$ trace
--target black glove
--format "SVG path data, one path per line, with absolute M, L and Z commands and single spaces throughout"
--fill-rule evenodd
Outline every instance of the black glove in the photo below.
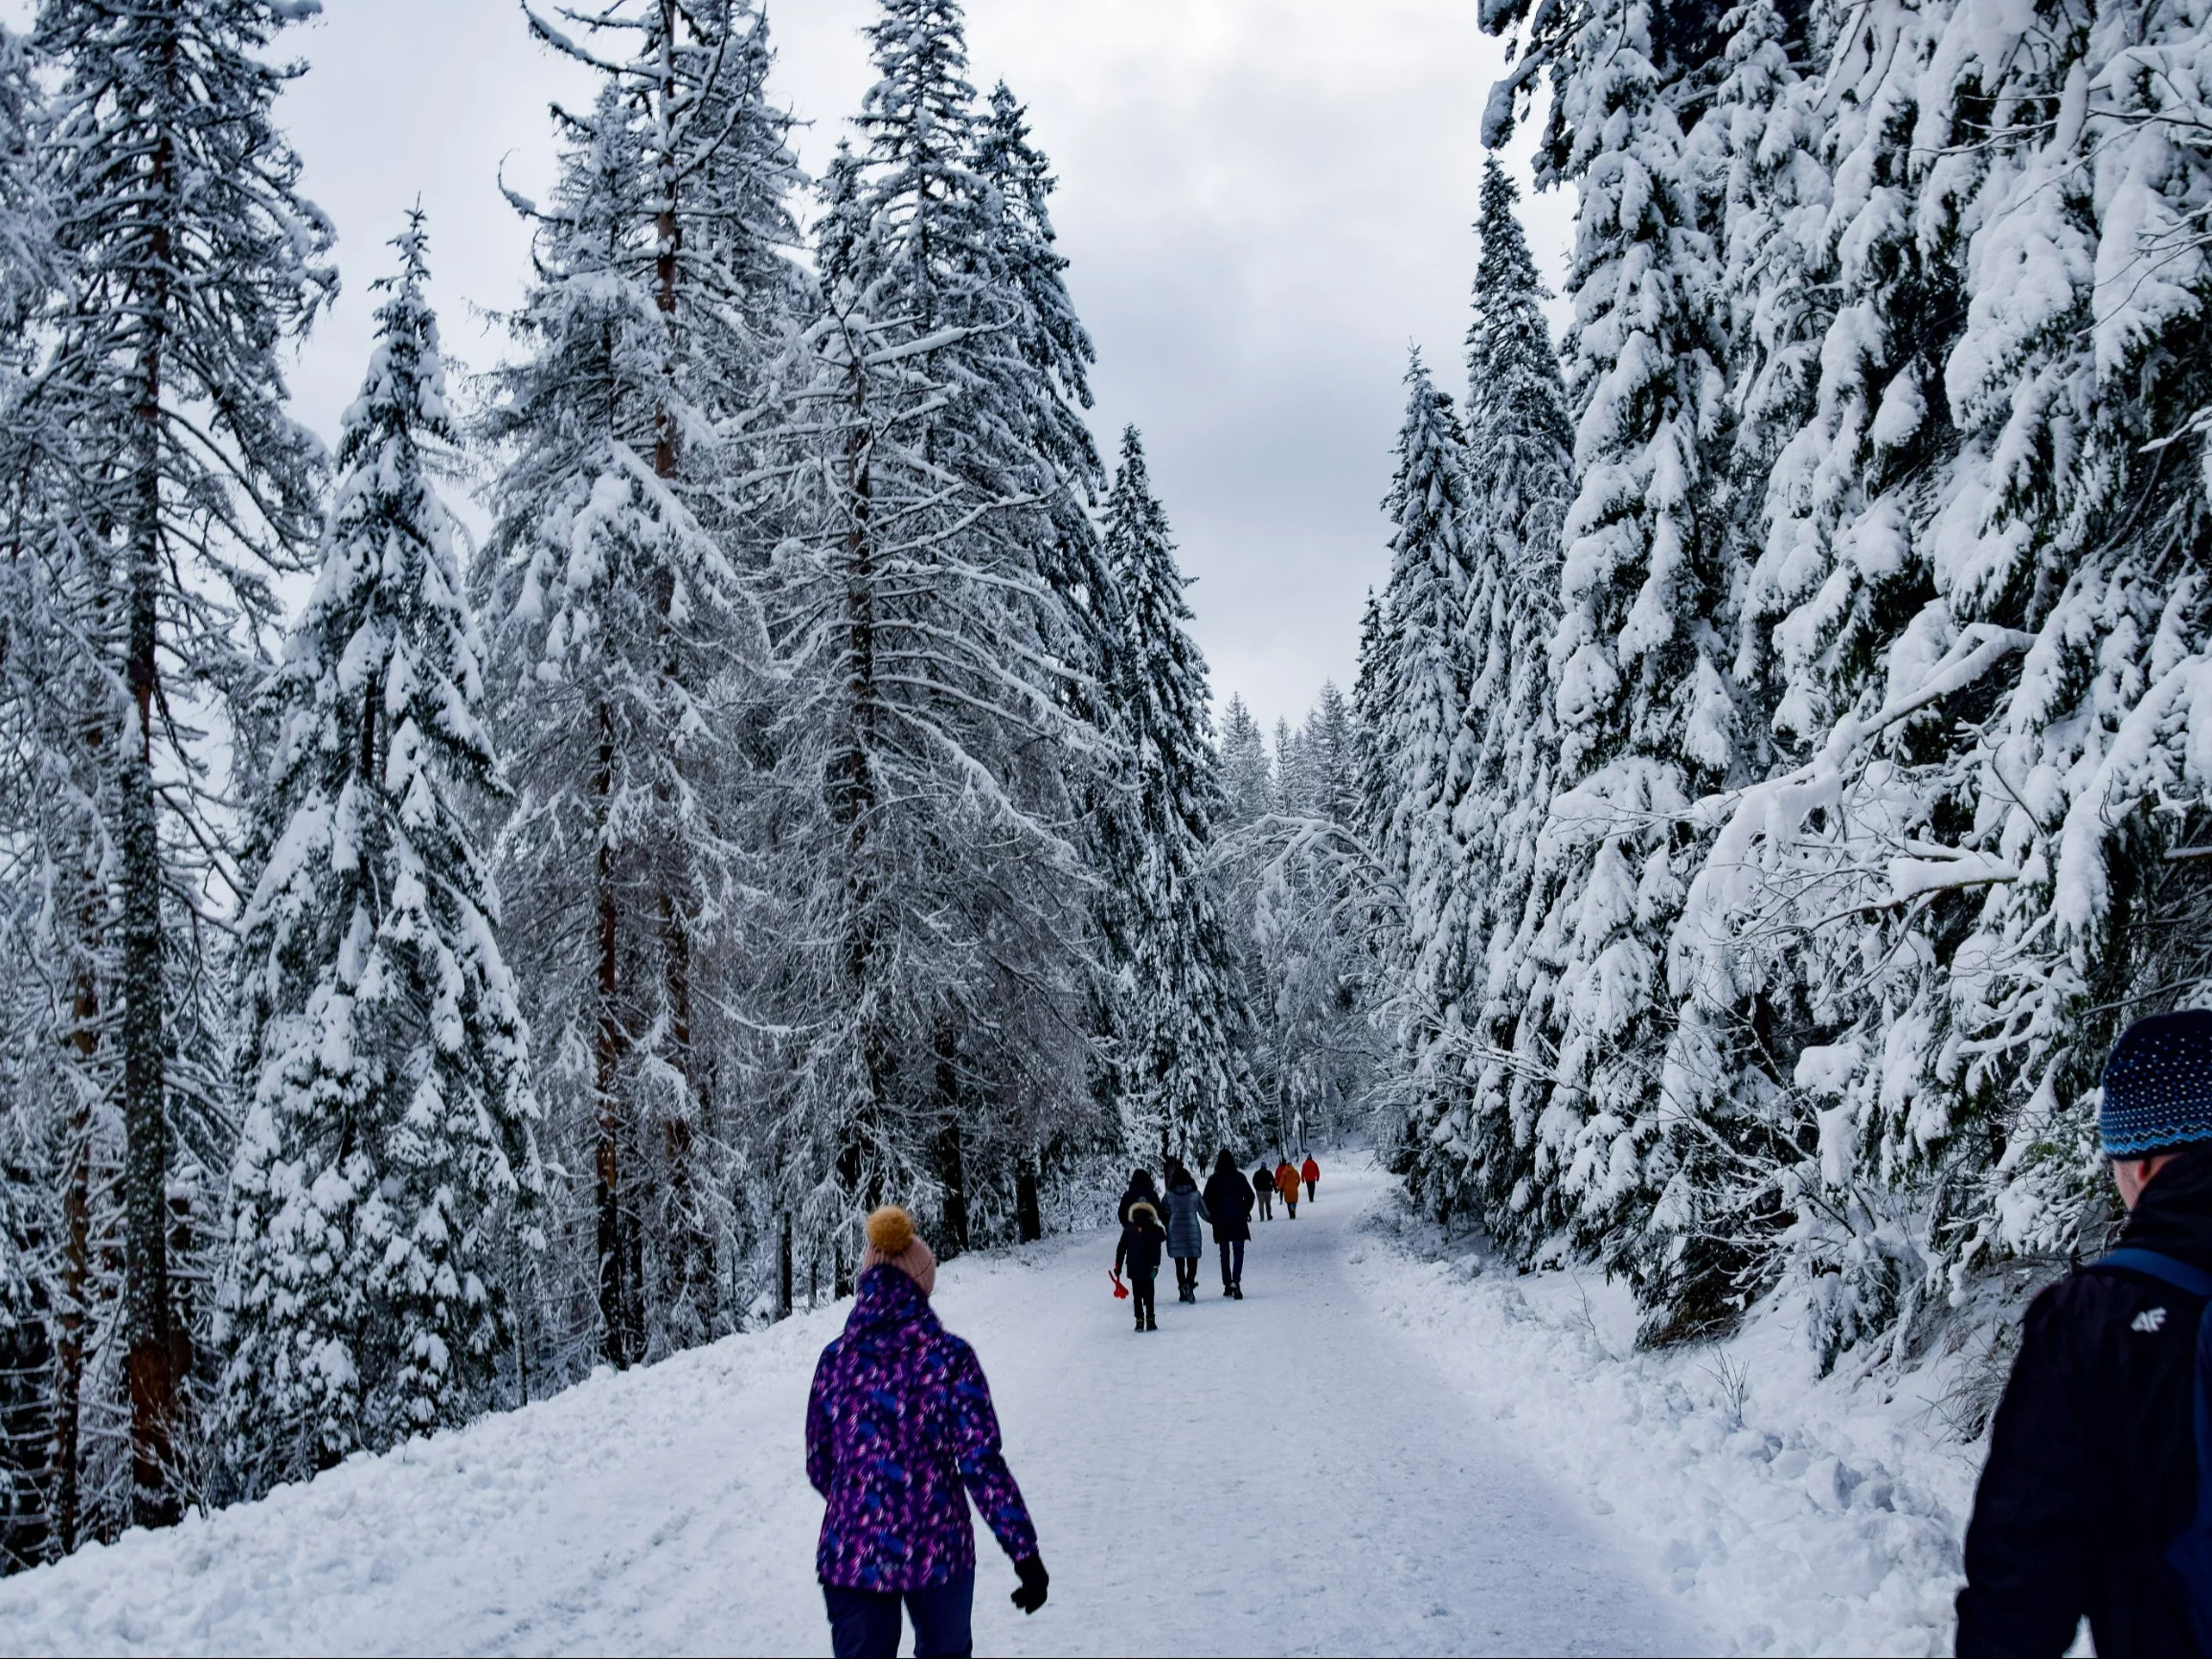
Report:
M 1013 1563 L 1022 1585 L 1009 1596 L 1012 1603 L 1027 1614 L 1033 1614 L 1047 1602 L 1049 1575 L 1039 1557 L 1031 1556 Z

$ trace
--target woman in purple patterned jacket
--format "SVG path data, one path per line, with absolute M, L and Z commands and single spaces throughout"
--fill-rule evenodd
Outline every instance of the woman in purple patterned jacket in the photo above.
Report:
M 1044 1604 L 1049 1580 L 1021 1493 L 1003 1457 L 998 1424 L 982 1372 L 968 1343 L 945 1331 L 929 1305 L 937 1263 L 907 1212 L 892 1205 L 871 1214 L 855 1300 L 845 1333 L 824 1351 L 813 1382 L 805 1428 L 808 1479 L 827 1501 L 817 1558 L 838 1659 L 896 1655 L 902 1599 L 915 1629 L 915 1656 L 968 1654 L 976 1561 L 966 1494 L 971 1495 L 1022 1581 L 1010 1599 L 1027 1614 Z

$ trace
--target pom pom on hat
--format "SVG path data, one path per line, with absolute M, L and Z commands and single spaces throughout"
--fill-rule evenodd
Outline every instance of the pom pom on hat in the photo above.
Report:
M 2195 1142 L 2212 1141 L 2212 1011 L 2189 1010 L 2149 1017 L 2131 1025 L 2111 1050 L 2104 1070 L 2099 1127 L 2104 1155 L 2112 1158 L 2138 1157 Z
M 895 1267 L 914 1281 L 925 1297 L 933 1294 L 937 1263 L 928 1244 L 917 1236 L 911 1214 L 899 1206 L 886 1205 L 869 1214 L 865 1227 L 869 1243 L 861 1263 L 862 1271 L 880 1265 Z
M 916 1235 L 913 1217 L 904 1208 L 894 1205 L 886 1205 L 875 1210 L 869 1217 L 866 1225 L 867 1238 L 870 1246 L 888 1258 L 902 1253 Z

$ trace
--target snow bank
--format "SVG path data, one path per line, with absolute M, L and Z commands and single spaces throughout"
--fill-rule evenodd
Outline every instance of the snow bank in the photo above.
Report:
M 1689 1616 L 1745 1653 L 1933 1654 L 1952 1650 L 1952 1599 L 1961 1580 L 1960 1543 L 1983 1448 L 1960 1444 L 1947 1426 L 1966 1361 L 1955 1356 L 1896 1379 L 1824 1378 L 1787 1309 L 1765 1306 L 1727 1342 L 1652 1353 L 1634 1350 L 1636 1312 L 1628 1291 L 1586 1268 L 1517 1275 L 1461 1244 L 1439 1259 L 1437 1235 L 1387 1198 L 1375 1205 L 1349 1268 L 1379 1305 L 1460 1381 L 1469 1413 L 1509 1426 L 1520 1446 L 1623 1536 L 1654 1549 Z

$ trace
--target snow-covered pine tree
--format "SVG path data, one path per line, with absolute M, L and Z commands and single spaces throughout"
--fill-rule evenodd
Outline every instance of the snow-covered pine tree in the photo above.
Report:
M 782 532 L 762 477 L 771 386 L 809 292 L 790 257 L 798 239 L 789 198 L 801 180 L 786 143 L 790 119 L 766 99 L 767 25 L 756 8 L 731 0 L 697 6 L 641 0 L 590 14 L 529 15 L 537 35 L 600 72 L 601 93 L 589 112 L 555 112 L 572 146 L 553 206 L 539 214 L 539 282 L 513 325 L 536 355 L 503 371 L 487 435 L 504 448 L 497 613 L 514 643 L 500 721 L 522 792 L 508 841 L 516 939 L 532 995 L 552 1135 L 593 1168 L 598 1353 L 621 1364 L 727 1329 L 723 1278 L 741 1241 L 710 1080 L 743 1038 L 723 1020 L 743 972 L 734 916 L 751 886 L 736 830 L 742 774 L 734 677 L 763 649 L 741 566 L 759 562 Z M 598 841 L 591 917 L 572 905 L 570 848 Z M 591 1081 L 571 1065 L 588 1023 Z M 573 934 L 590 930 L 588 985 Z M 571 1345 L 556 1369 L 581 1362 Z
M 788 1097 L 779 1156 L 811 1257 L 849 1273 L 854 1212 L 895 1193 L 941 1215 L 954 1245 L 1035 1148 L 1090 1110 L 1083 1023 L 1090 876 L 1072 776 L 1112 759 L 1070 684 L 1095 659 L 1101 608 L 1084 616 L 1068 584 L 1071 477 L 1042 431 L 1045 406 L 1061 393 L 1032 354 L 1042 332 L 1009 250 L 1007 193 L 984 176 L 959 8 L 948 0 L 889 0 L 869 32 L 878 75 L 857 121 L 861 151 L 843 150 L 828 173 L 819 236 L 825 311 L 811 332 L 817 375 L 803 401 L 797 490 L 811 523 L 777 558 L 772 612 L 789 687 L 778 693 L 779 786 L 761 806 L 803 855 L 782 865 L 777 936 L 787 944 Z
M 1538 841 L 1555 780 L 1557 746 L 1547 646 L 1558 623 L 1560 527 L 1571 495 L 1571 434 L 1557 360 L 1541 306 L 1546 294 L 1516 214 L 1517 191 L 1493 157 L 1485 162 L 1478 226 L 1480 247 L 1468 345 L 1467 457 L 1472 485 L 1465 542 L 1469 574 L 1465 612 L 1468 691 L 1448 773 L 1452 870 L 1443 880 L 1432 954 L 1440 964 L 1459 963 L 1456 1005 L 1440 1010 L 1433 1053 L 1422 1057 L 1421 1069 L 1432 1080 L 1409 1127 L 1404 1155 L 1411 1187 L 1432 1213 L 1471 1212 L 1502 1243 L 1533 1244 L 1521 1230 L 1534 1171 L 1534 1122 L 1547 1061 L 1525 1011 L 1538 969 L 1530 960 L 1531 932 L 1549 906 L 1536 880 Z
M 1733 1261 L 1706 1246 L 1698 1208 L 1716 1125 L 1684 1123 L 1672 1106 L 1659 1061 L 1679 1036 L 1667 1017 L 1662 956 L 1697 853 L 1684 818 L 1695 798 L 1739 772 L 1739 734 L 1728 635 L 1736 584 L 1718 522 L 1708 447 L 1725 439 L 1725 338 L 1714 310 L 1717 258 L 1704 226 L 1688 131 L 1706 103 L 1718 63 L 1719 9 L 1614 0 L 1572 11 L 1502 1 L 1485 8 L 1484 26 L 1500 33 L 1527 18 L 1531 32 L 1514 74 L 1495 91 L 1483 136 L 1494 146 L 1508 133 L 1518 101 L 1544 70 L 1552 76 L 1550 122 L 1539 149 L 1539 182 L 1574 182 L 1581 197 L 1569 287 L 1575 314 L 1565 349 L 1575 435 L 1575 496 L 1562 529 L 1561 624 L 1552 646 L 1563 790 L 1552 806 L 1538 877 L 1555 896 L 1534 945 L 1557 983 L 1538 1042 L 1558 1057 L 1539 1121 L 1536 1161 L 1546 1209 L 1530 1226 L 1571 1223 L 1577 1236 L 1686 1329 L 1714 1314 L 1732 1291 Z
M 1252 940 L 1245 953 L 1256 1025 L 1255 1065 L 1274 1112 L 1270 1128 L 1286 1145 L 1299 1127 L 1309 1135 L 1359 1132 L 1365 1125 L 1391 1046 L 1376 1021 L 1388 994 L 1380 948 L 1398 931 L 1395 907 L 1377 904 L 1371 861 L 1358 831 L 1358 748 L 1350 704 L 1332 683 L 1325 683 L 1303 728 L 1276 743 L 1276 818 L 1263 832 L 1242 838 L 1230 867 L 1236 889 L 1235 914 Z
M 319 445 L 285 415 L 282 356 L 335 288 L 321 260 L 332 233 L 298 191 L 299 161 L 271 123 L 273 101 L 296 72 L 260 56 L 303 8 L 278 0 L 43 0 L 33 36 L 55 88 L 41 123 L 58 256 L 68 273 L 38 325 L 52 345 L 43 393 L 63 415 L 75 462 L 64 504 L 92 574 L 92 631 L 112 695 L 96 729 L 104 769 L 98 808 L 115 857 L 99 874 L 114 976 L 98 986 L 101 1046 L 113 1045 L 123 1133 L 121 1341 L 131 1419 L 133 1518 L 159 1525 L 182 1513 L 179 1431 L 198 1317 L 172 1265 L 180 1202 L 192 1227 L 207 1227 L 229 1137 L 220 1110 L 222 1015 L 208 991 L 225 978 L 202 908 L 219 914 L 234 903 L 219 805 L 251 772 L 251 730 L 236 713 L 258 676 L 260 635 L 276 617 L 266 573 L 299 567 L 318 530 Z
M 2201 126 L 2212 56 L 2202 4 L 2142 0 L 2076 17 L 1959 0 L 1923 73 L 1913 151 L 1927 160 L 1918 215 L 1923 239 L 1955 252 L 1967 303 L 1940 382 L 1957 449 L 1922 542 L 1955 650 L 1978 639 L 2000 671 L 2003 698 L 1971 751 L 1958 814 L 1941 796 L 1930 834 L 1890 868 L 1897 899 L 1917 891 L 1972 927 L 1946 964 L 1943 1013 L 1925 1030 L 1909 1112 L 1860 1084 L 1864 1161 L 1924 1177 L 1995 1137 L 2004 1151 L 1980 1176 L 1960 1269 L 1983 1256 L 2094 1248 L 2106 1196 L 2085 1156 L 2102 1058 L 2122 1026 L 2145 1012 L 2206 999 L 2207 865 L 2168 856 L 2211 837 L 2212 618 L 2197 572 L 2212 547 L 2212 477 L 2203 464 L 2212 366 L 2204 321 L 2212 296 L 2212 161 Z M 2197 137 L 2176 144 L 2167 135 L 2194 122 Z
M 504 784 L 483 719 L 483 649 L 464 593 L 455 527 L 433 482 L 440 452 L 455 441 L 435 317 L 424 295 L 428 245 L 419 211 L 401 237 L 361 395 L 346 414 L 321 572 L 266 694 L 282 732 L 255 815 L 249 856 L 257 884 L 243 915 L 246 1117 L 234 1173 L 225 1396 L 235 1468 L 249 1490 L 328 1467 L 351 1452 L 463 1422 L 485 1407 L 510 1328 L 494 1260 L 498 1233 L 534 1231 L 526 1204 L 540 1191 L 525 1026 L 497 938 L 498 904 L 474 827 Z
M 1124 1146 L 1144 1155 L 1154 1146 L 1201 1168 L 1216 1149 L 1246 1145 L 1254 1102 L 1248 1054 L 1251 1025 L 1241 964 L 1229 939 L 1208 865 L 1214 824 L 1221 812 L 1218 756 L 1212 747 L 1207 665 L 1185 628 L 1190 617 L 1164 511 L 1153 494 L 1140 435 L 1126 428 L 1107 508 L 1103 546 L 1120 596 L 1123 634 L 1115 696 L 1134 772 L 1134 867 L 1105 871 L 1128 908 L 1129 984 L 1116 1026 L 1127 1050 L 1120 1110 Z
M 755 883 L 741 819 L 758 729 L 739 719 L 740 677 L 760 667 L 766 645 L 744 568 L 761 563 L 783 530 L 767 476 L 776 382 L 811 289 L 793 263 L 791 120 L 766 99 L 769 44 L 761 13 L 733 0 L 682 8 L 643 0 L 554 23 L 532 12 L 535 32 L 600 71 L 600 92 L 589 111 L 555 111 L 569 147 L 550 204 L 535 208 L 537 280 L 511 325 L 526 355 L 500 370 L 484 434 L 502 453 L 486 611 L 498 636 L 497 725 L 519 794 L 503 843 L 511 952 L 528 989 L 549 1135 L 568 1166 L 593 1171 L 589 1217 L 555 1201 L 555 1274 L 532 1345 L 554 1375 L 573 1375 L 595 1356 L 623 1364 L 729 1329 L 738 1256 L 756 1244 L 731 1198 L 740 1184 L 711 1080 L 737 1076 L 747 1043 L 741 912 Z M 578 1330 L 567 1276 L 589 1279 L 598 1318 Z M 575 902 L 577 848 L 592 848 L 591 903 Z
M 0 838 L 11 850 L 0 874 L 0 1088 L 13 1104 L 0 1129 L 0 1168 L 15 1265 L 10 1282 L 3 1410 L 13 1426 L 0 1454 L 13 1479 L 0 1569 L 74 1550 L 88 1533 L 110 1534 L 128 1522 L 129 1484 L 110 1443 L 88 1445 L 84 1424 L 123 1396 L 121 1355 L 93 1319 L 113 1298 L 113 1204 L 95 1202 L 95 1168 L 114 1165 L 120 1149 L 114 1045 L 103 1016 L 118 977 L 104 873 L 114 868 L 106 733 L 116 713 L 106 654 L 111 589 L 107 536 L 65 397 L 56 396 L 50 310 L 64 288 L 43 146 L 46 108 L 28 40 L 0 27 Z
M 1241 828 L 1265 817 L 1275 809 L 1275 778 L 1265 736 L 1240 694 L 1231 693 L 1223 714 L 1220 750 L 1227 824 Z
M 1444 1085 L 1425 1068 L 1441 1031 L 1456 1027 L 1469 967 L 1450 924 L 1459 872 L 1451 819 L 1464 781 L 1452 771 L 1472 682 L 1466 610 L 1471 575 L 1468 544 L 1471 491 L 1464 437 L 1449 394 L 1438 391 L 1416 350 L 1406 372 L 1409 404 L 1396 444 L 1397 467 L 1384 509 L 1393 526 L 1390 572 L 1381 599 L 1394 649 L 1372 693 L 1378 773 L 1384 785 L 1375 828 L 1378 853 L 1391 886 L 1402 897 L 1402 931 L 1388 942 L 1385 974 L 1398 994 L 1390 1017 L 1398 1051 L 1397 1076 L 1408 1101 L 1433 1096 Z

